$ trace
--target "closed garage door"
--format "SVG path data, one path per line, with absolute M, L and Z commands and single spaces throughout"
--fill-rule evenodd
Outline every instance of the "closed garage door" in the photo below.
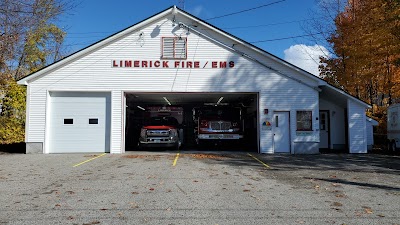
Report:
M 50 114 L 49 153 L 100 152 L 109 152 L 110 146 L 110 112 L 111 108 L 110 99 L 110 93 L 92 93 L 70 92 L 50 92 Z

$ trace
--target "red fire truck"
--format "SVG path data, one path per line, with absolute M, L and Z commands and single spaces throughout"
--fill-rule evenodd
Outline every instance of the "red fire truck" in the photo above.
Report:
M 181 146 L 183 138 L 183 129 L 181 129 L 181 126 L 183 118 L 183 107 L 171 107 L 173 106 L 161 107 L 156 106 L 154 107 L 149 107 L 145 108 L 143 125 L 141 129 L 139 140 L 139 147 L 172 147 L 177 149 Z
M 225 106 L 218 105 L 216 106 L 205 106 L 193 109 L 193 117 L 194 121 L 197 125 L 195 132 L 196 140 L 197 144 L 206 143 L 206 142 L 215 144 L 222 141 L 234 140 L 238 140 L 243 138 L 243 127 L 242 112 L 241 108 L 237 107 Z

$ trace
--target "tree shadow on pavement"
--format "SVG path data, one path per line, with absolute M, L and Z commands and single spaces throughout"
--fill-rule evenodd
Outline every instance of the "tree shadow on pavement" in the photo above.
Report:
M 328 178 L 330 179 L 323 178 L 319 178 L 303 177 L 306 179 L 310 179 L 323 181 L 333 183 L 337 183 L 356 186 L 362 187 L 373 188 L 382 189 L 390 191 L 400 191 L 400 188 L 393 187 L 385 185 L 375 184 L 358 182 L 345 180 L 344 179 Z

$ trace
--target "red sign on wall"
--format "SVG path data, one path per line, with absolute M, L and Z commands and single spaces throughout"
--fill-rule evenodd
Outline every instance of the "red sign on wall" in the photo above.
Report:
M 167 68 L 198 69 L 217 69 L 234 68 L 236 62 L 232 61 L 182 61 L 160 60 L 112 60 L 112 67 L 115 68 Z

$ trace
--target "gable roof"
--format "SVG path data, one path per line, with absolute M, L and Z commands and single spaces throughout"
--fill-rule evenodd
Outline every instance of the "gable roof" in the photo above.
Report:
M 161 18 L 170 14 L 176 15 L 178 13 L 209 28 L 219 34 L 236 42 L 277 62 L 291 68 L 301 74 L 317 82 L 319 86 L 328 86 L 339 93 L 348 97 L 366 107 L 370 107 L 369 104 L 331 85 L 324 80 L 292 64 L 260 48 L 246 41 L 218 28 L 211 24 L 175 6 L 172 6 L 135 24 L 98 41 L 66 57 L 20 79 L 17 83 L 21 85 L 28 85 L 28 82 L 52 70 L 60 67 L 63 65 L 97 49 L 100 47 L 120 38 L 146 25 L 156 21 Z M 275 71 L 292 79 L 294 79 L 302 83 L 299 79 L 283 74 L 280 71 L 276 70 Z M 247 56 L 251 59 L 251 56 Z M 274 69 L 269 67 L 267 68 Z

